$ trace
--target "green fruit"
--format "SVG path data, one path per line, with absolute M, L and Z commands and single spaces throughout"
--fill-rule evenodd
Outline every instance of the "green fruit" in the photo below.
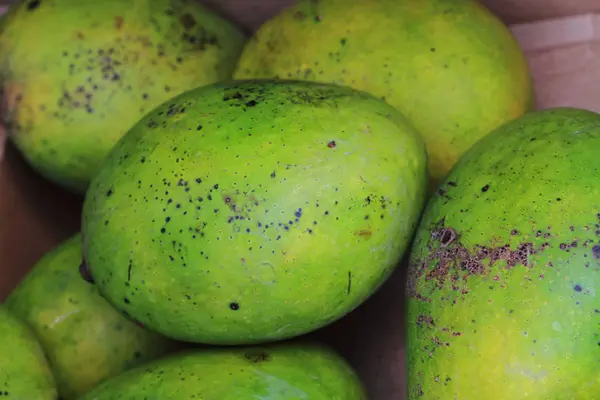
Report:
M 311 344 L 287 344 L 273 346 L 241 348 L 216 348 L 177 354 L 130 371 L 97 387 L 80 400 L 144 400 L 151 397 L 163 400 L 173 399 L 234 400 L 272 399 L 291 400 L 366 400 L 366 394 L 357 376 L 350 366 L 337 353 L 323 346 Z
M 598 361 L 600 357 L 600 315 L 596 292 L 600 282 L 600 190 L 597 183 L 600 169 L 600 115 L 578 109 L 552 109 L 526 115 L 496 130 L 473 147 L 457 164 L 427 206 L 411 252 L 408 282 L 408 337 L 407 352 L 409 399 L 449 400 L 454 399 L 529 399 L 534 400 L 597 399 L 600 392 Z
M 4 104 L 2 116 L 11 138 L 31 165 L 47 178 L 74 191 L 83 192 L 111 148 L 126 131 L 146 113 L 169 98 L 194 87 L 230 78 L 245 40 L 244 35 L 230 23 L 192 0 L 21 0 L 10 8 L 0 27 L 0 83 Z
M 507 27 L 476 1 L 436 0 L 301 0 L 263 25 L 247 44 L 238 63 L 234 78 L 274 78 L 311 80 L 336 83 L 367 91 L 384 99 L 405 114 L 427 141 L 430 173 L 435 182 L 443 177 L 464 151 L 491 130 L 529 110 L 533 103 L 532 86 L 528 68 L 523 54 Z
M 424 202 L 427 178 L 425 148 L 421 138 L 394 108 L 368 94 L 337 86 L 304 82 L 245 81 L 212 85 L 185 93 L 158 108 L 138 123 L 116 147 L 87 192 L 83 215 L 84 256 L 101 292 L 118 308 L 153 329 L 175 339 L 213 344 L 243 344 L 288 338 L 317 329 L 343 316 L 371 295 L 389 275 L 407 248 Z
M 19 400 L 54 400 L 58 397 L 52 374 L 39 343 L 23 323 L 10 314 L 4 305 L 0 305 L 0 398 Z
M 102 381 L 135 366 L 163 355 L 174 347 L 168 339 L 145 330 L 116 311 L 98 292 L 96 287 L 82 278 L 80 270 L 82 247 L 79 233 L 66 241 L 43 257 L 7 299 L 6 305 L 11 312 L 29 325 L 44 348 L 54 373 L 61 396 L 65 399 L 77 398 Z

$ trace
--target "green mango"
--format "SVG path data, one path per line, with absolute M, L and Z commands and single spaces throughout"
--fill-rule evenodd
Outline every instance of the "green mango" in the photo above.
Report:
M 245 81 L 216 84 L 192 90 L 169 101 L 142 119 L 117 145 L 86 194 L 83 213 L 84 258 L 101 292 L 114 306 L 154 330 L 178 340 L 211 344 L 245 344 L 288 338 L 317 329 L 343 316 L 369 297 L 391 273 L 408 246 L 424 203 L 427 181 L 425 146 L 420 136 L 397 110 L 368 94 L 333 85 L 304 82 Z
M 499 128 L 474 146 L 455 166 L 427 206 L 412 248 L 408 276 L 407 351 L 409 399 L 454 400 L 480 400 L 530 399 L 534 400 L 597 399 L 600 392 L 598 361 L 600 357 L 600 312 L 596 291 L 600 283 L 600 189 L 597 183 L 600 169 L 600 115 L 586 110 L 558 108 L 528 114 Z
M 15 400 L 56 400 L 58 395 L 52 373 L 39 343 L 25 325 L 9 312 L 4 305 L 0 305 L 0 398 Z
M 300 0 L 264 24 L 247 44 L 240 58 L 234 75 L 235 79 L 264 78 L 297 79 L 334 83 L 364 90 L 384 99 L 403 113 L 424 137 L 429 155 L 429 169 L 433 182 L 440 181 L 468 148 L 493 129 L 531 109 L 533 105 L 533 90 L 529 70 L 523 53 L 507 27 L 475 0 Z
M 0 26 L 0 89 L 4 105 L 0 115 L 12 140 L 28 162 L 43 176 L 72 191 L 83 193 L 109 151 L 122 135 L 146 113 L 169 98 L 194 87 L 230 78 L 246 38 L 242 32 L 228 21 L 192 0 L 20 0 L 11 6 Z
M 243 400 L 266 399 L 289 400 L 366 400 L 365 390 L 354 371 L 343 358 L 327 347 L 310 343 L 287 344 L 256 347 L 215 348 L 203 350 L 189 351 L 150 363 L 125 373 L 100 385 L 80 400 L 144 400 L 150 398 L 164 400 L 194 399 L 211 400 Z
M 89 277 L 81 263 L 82 246 L 80 234 L 76 234 L 45 255 L 7 298 L 6 307 L 28 325 L 37 337 L 45 352 L 54 373 L 59 391 L 64 400 L 77 398 L 102 381 L 133 367 L 161 356 L 175 348 L 175 343 L 155 333 L 147 331 L 115 310 L 99 293 L 96 286 L 86 281 Z

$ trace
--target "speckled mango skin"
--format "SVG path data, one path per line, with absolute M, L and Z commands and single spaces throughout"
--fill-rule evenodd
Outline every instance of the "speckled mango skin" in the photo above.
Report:
M 58 395 L 56 389 L 53 376 L 41 347 L 33 335 L 23 323 L 10 313 L 4 305 L 0 305 L 0 397 L 13 400 L 56 400 Z
M 533 104 L 533 92 L 529 70 L 521 50 L 507 28 L 494 16 L 476 1 L 436 0 L 301 0 L 264 24 L 247 44 L 240 58 L 234 77 L 238 79 L 257 78 L 301 79 L 336 83 L 367 91 L 384 99 L 402 112 L 425 138 L 429 155 L 429 168 L 433 183 L 442 179 L 461 155 L 478 140 L 493 129 L 531 109 Z
M 423 206 L 427 179 L 425 146 L 421 138 L 395 109 L 370 95 L 339 86 L 305 82 L 248 81 L 214 85 L 187 92 L 160 107 L 140 121 L 116 147 L 87 192 L 83 215 L 84 257 L 103 295 L 119 309 L 153 329 L 175 339 L 213 344 L 243 344 L 288 338 L 320 328 L 344 315 L 366 299 L 388 277 L 407 248 Z
M 130 371 L 97 387 L 80 400 L 146 400 L 148 396 L 163 400 L 201 399 L 206 400 L 366 400 L 366 395 L 361 383 L 353 370 L 344 359 L 327 347 L 310 343 L 295 343 L 290 344 L 255 347 L 215 348 L 204 350 L 189 351 L 154 362 Z
M 245 40 L 244 34 L 229 22 L 191 0 L 20 0 L 11 7 L 0 25 L 0 86 L 3 102 L 1 117 L 7 127 L 10 137 L 30 164 L 45 177 L 70 190 L 83 193 L 110 149 L 127 130 L 145 114 L 169 98 L 194 87 L 230 78 Z
M 43 257 L 6 300 L 6 307 L 28 325 L 37 337 L 47 355 L 63 400 L 76 399 L 100 382 L 138 365 L 164 355 L 175 347 L 175 343 L 157 334 L 143 329 L 114 309 L 98 292 L 96 287 L 83 279 L 79 271 L 82 255 L 81 235 L 77 234 L 63 243 Z
M 597 293 L 600 277 L 600 190 L 598 185 L 600 133 L 600 115 L 584 110 L 558 108 L 529 114 L 498 129 L 473 147 L 456 165 L 427 206 L 411 252 L 408 285 L 408 328 L 407 341 L 408 399 L 448 400 L 511 399 L 550 400 L 576 400 L 597 399 L 600 392 L 598 361 L 600 357 L 600 314 Z

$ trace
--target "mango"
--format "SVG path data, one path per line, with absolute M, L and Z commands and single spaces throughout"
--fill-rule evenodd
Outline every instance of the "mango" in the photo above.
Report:
M 429 168 L 433 185 L 444 177 L 451 167 L 468 148 L 493 129 L 531 109 L 533 105 L 533 91 L 529 70 L 522 51 L 506 26 L 477 1 L 435 0 L 300 0 L 261 26 L 245 47 L 234 74 L 235 79 L 264 78 L 298 79 L 339 84 L 370 92 L 397 108 L 409 119 L 426 140 L 429 157 Z
M 25 325 L 9 312 L 4 305 L 0 305 L 0 397 L 17 400 L 56 400 L 58 395 L 52 373 L 40 345 L 34 336 Z
M 408 399 L 448 400 L 453 399 L 529 399 L 534 400 L 597 399 L 600 392 L 600 378 L 597 369 L 600 352 L 600 313 L 596 291 L 600 283 L 600 189 L 597 184 L 600 159 L 596 151 L 600 145 L 600 115 L 586 110 L 558 108 L 528 114 L 499 128 L 472 147 L 456 165 L 428 204 L 417 232 L 410 256 L 408 279 L 407 345 Z
M 183 352 L 148 364 L 127 372 L 98 386 L 80 400 L 144 400 L 151 397 L 163 400 L 177 400 L 181 399 L 226 400 L 280 399 L 291 400 L 366 400 L 366 395 L 362 385 L 354 371 L 343 358 L 327 347 L 311 343 L 289 343 L 275 346 L 221 348 L 216 348 Z
M 192 0 L 20 0 L 11 6 L 0 26 L 0 93 L 3 103 L 0 116 L 13 142 L 33 168 L 48 179 L 74 192 L 83 193 L 108 152 L 123 134 L 146 113 L 169 98 L 194 87 L 230 78 L 246 38 L 242 32 L 228 21 Z
M 143 329 L 114 309 L 98 292 L 97 288 L 89 282 L 89 275 L 81 264 L 82 243 L 80 234 L 76 234 L 45 255 L 7 298 L 6 307 L 28 325 L 36 336 L 46 353 L 54 374 L 60 394 L 64 400 L 77 398 L 102 381 L 131 368 L 161 356 L 175 348 L 175 343 L 157 334 Z
M 290 81 L 246 81 L 215 84 L 192 90 L 172 99 L 146 116 L 116 145 L 86 194 L 82 219 L 85 261 L 102 294 L 118 309 L 155 331 L 177 340 L 211 344 L 250 344 L 293 337 L 329 324 L 361 304 L 387 279 L 408 247 L 424 203 L 427 183 L 426 152 L 423 140 L 402 115 L 386 103 L 366 93 L 330 84 Z

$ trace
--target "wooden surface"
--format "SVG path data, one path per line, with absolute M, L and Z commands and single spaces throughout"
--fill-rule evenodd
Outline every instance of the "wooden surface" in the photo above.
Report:
M 0 165 L 0 301 L 42 254 L 78 230 L 81 199 L 56 188 L 35 174 L 23 161 L 10 144 Z M 355 367 L 368 388 L 373 400 L 389 400 L 404 399 L 403 298 L 405 268 L 401 267 L 373 297 L 357 310 L 342 320 L 312 335 L 328 342 L 340 351 Z M 558 25 L 549 27 L 528 25 L 518 26 L 520 39 L 532 49 L 528 56 L 534 77 L 539 106 L 544 107 L 559 105 L 578 106 L 600 110 L 600 92 L 587 83 L 600 79 L 600 45 L 594 41 L 595 33 L 586 39 L 583 23 L 581 19 L 570 25 L 570 29 L 579 29 L 577 42 L 554 48 L 546 39 L 548 34 L 543 31 L 555 32 Z M 483 0 L 487 5 L 509 22 L 529 21 L 544 17 L 553 17 L 596 10 L 600 11 L 600 0 L 573 1 L 543 0 Z M 250 31 L 258 27 L 263 20 L 272 16 L 283 6 L 289 4 L 294 0 L 206 0 L 208 4 Z
M 10 143 L 6 148 L 0 169 L 0 302 L 35 262 L 48 250 L 78 229 L 81 199 L 56 188 L 33 172 Z

